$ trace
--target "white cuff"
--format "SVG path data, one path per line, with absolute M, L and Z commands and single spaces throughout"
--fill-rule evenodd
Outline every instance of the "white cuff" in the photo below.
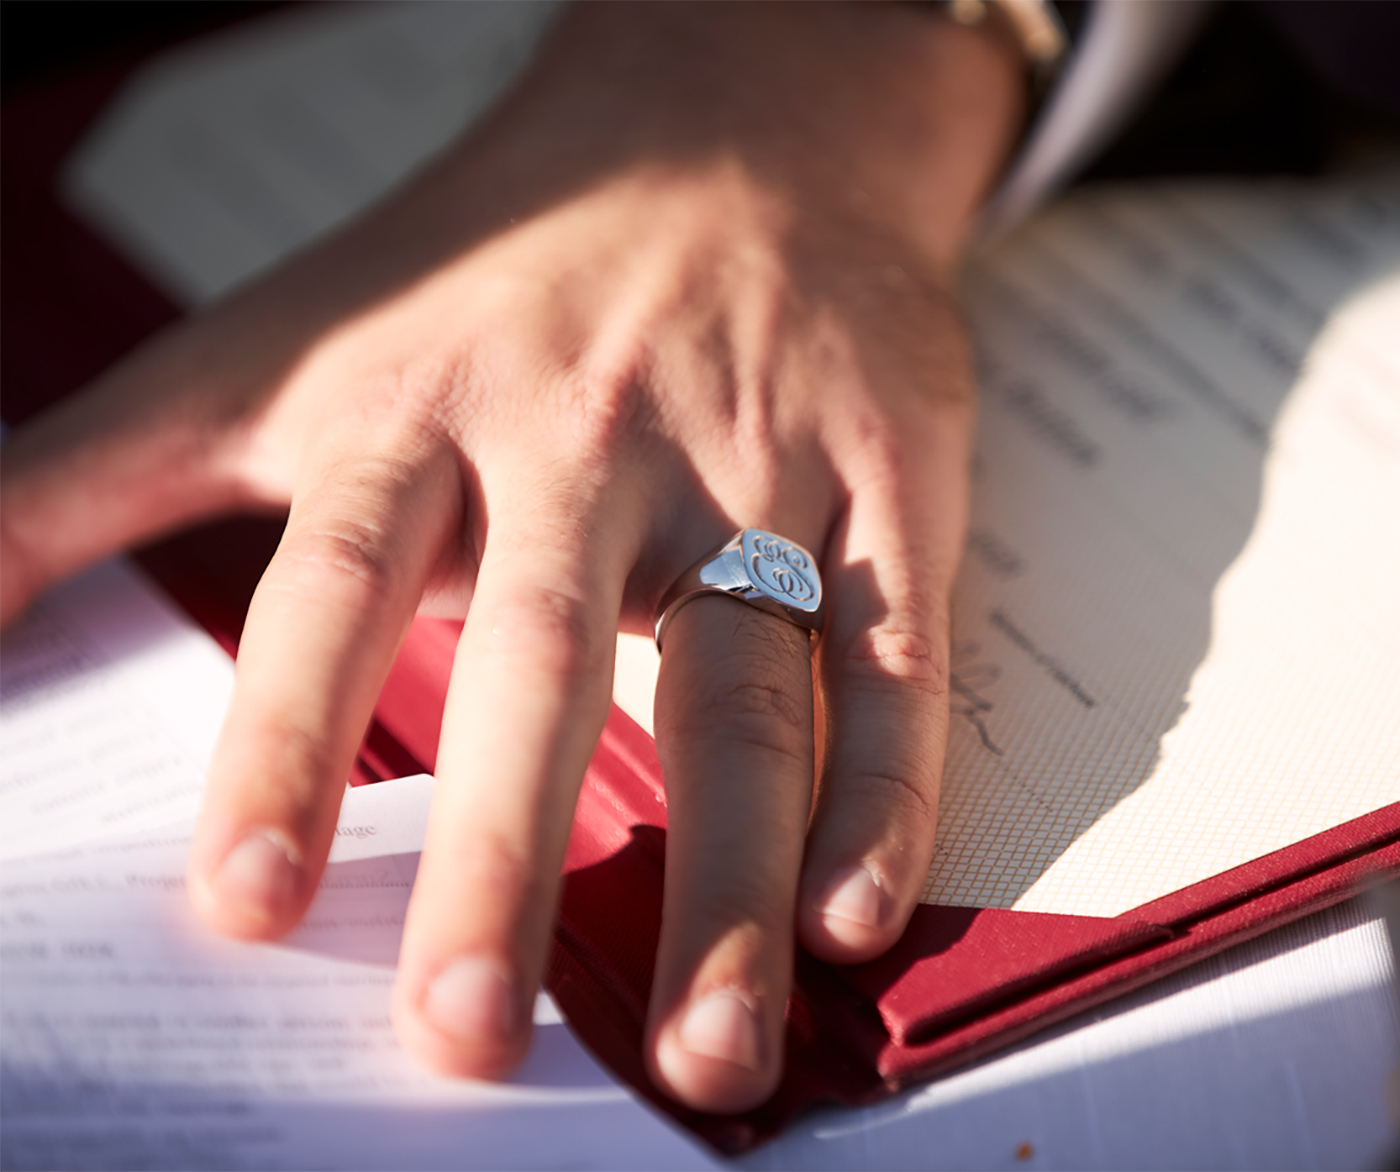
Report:
M 984 238 L 1010 228 L 1066 182 L 1119 132 L 1182 54 L 1207 15 L 1213 0 L 1098 0 L 1087 14 L 1086 28 L 1039 113 L 1023 147 L 994 196 L 983 209 L 979 228 Z

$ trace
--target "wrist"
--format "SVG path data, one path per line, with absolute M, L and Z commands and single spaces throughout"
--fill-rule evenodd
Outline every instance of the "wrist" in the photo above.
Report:
M 767 5 L 685 4 L 619 6 L 579 5 L 562 20 L 508 115 L 545 129 L 547 141 L 517 142 L 512 153 L 549 152 L 590 174 L 577 185 L 641 166 L 709 169 L 716 161 L 740 166 L 800 216 L 863 218 L 906 240 L 934 269 L 952 270 L 968 237 L 977 209 L 1000 173 L 1021 126 L 1026 96 L 1024 55 L 992 25 L 966 27 L 938 14 L 894 4 Z

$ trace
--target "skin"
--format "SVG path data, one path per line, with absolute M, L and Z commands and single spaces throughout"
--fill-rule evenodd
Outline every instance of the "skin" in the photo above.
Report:
M 362 220 L 243 291 L 161 336 L 7 441 L 0 499 L 0 593 L 7 622 L 44 586 L 113 550 L 216 512 L 289 505 L 287 531 L 251 605 L 237 666 L 237 688 L 213 764 L 188 870 L 191 899 L 212 928 L 239 938 L 274 939 L 299 922 L 326 862 L 344 780 L 397 646 L 416 611 L 466 616 L 449 690 L 430 828 L 405 928 L 392 1014 L 403 1045 L 432 1068 L 459 1075 L 499 1077 L 525 1054 L 576 791 L 608 711 L 616 631 L 648 631 L 657 599 L 688 564 L 746 524 L 777 531 L 818 554 L 828 597 L 828 627 L 815 664 L 800 630 L 729 599 L 705 598 L 683 607 L 667 634 L 655 715 L 669 805 L 665 909 L 647 1041 L 651 1074 L 669 1094 L 697 1108 L 727 1112 L 757 1105 L 776 1088 L 795 941 L 834 963 L 872 959 L 897 940 L 916 902 L 932 852 L 947 719 L 948 598 L 964 534 L 974 396 L 952 285 L 974 212 L 1001 165 L 1021 117 L 1021 63 L 995 35 L 904 6 L 586 6 L 566 14 L 525 79 L 487 122 Z

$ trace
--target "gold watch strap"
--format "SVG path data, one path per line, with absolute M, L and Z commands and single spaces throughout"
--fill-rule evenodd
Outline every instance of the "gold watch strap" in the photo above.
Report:
M 1053 73 L 1064 56 L 1069 44 L 1069 38 L 1052 5 L 1046 0 L 944 0 L 943 7 L 947 15 L 957 23 L 965 25 L 978 25 L 990 20 L 998 20 L 1012 35 L 1021 48 L 1035 75 L 1036 81 L 1043 84 Z

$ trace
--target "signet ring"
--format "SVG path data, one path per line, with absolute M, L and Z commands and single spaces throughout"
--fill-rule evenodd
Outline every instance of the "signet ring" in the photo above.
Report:
M 656 608 L 655 639 L 659 651 L 670 622 L 684 604 L 707 593 L 731 596 L 808 631 L 814 648 L 824 626 L 823 588 L 814 557 L 803 546 L 765 530 L 747 527 L 691 565 L 669 588 Z

